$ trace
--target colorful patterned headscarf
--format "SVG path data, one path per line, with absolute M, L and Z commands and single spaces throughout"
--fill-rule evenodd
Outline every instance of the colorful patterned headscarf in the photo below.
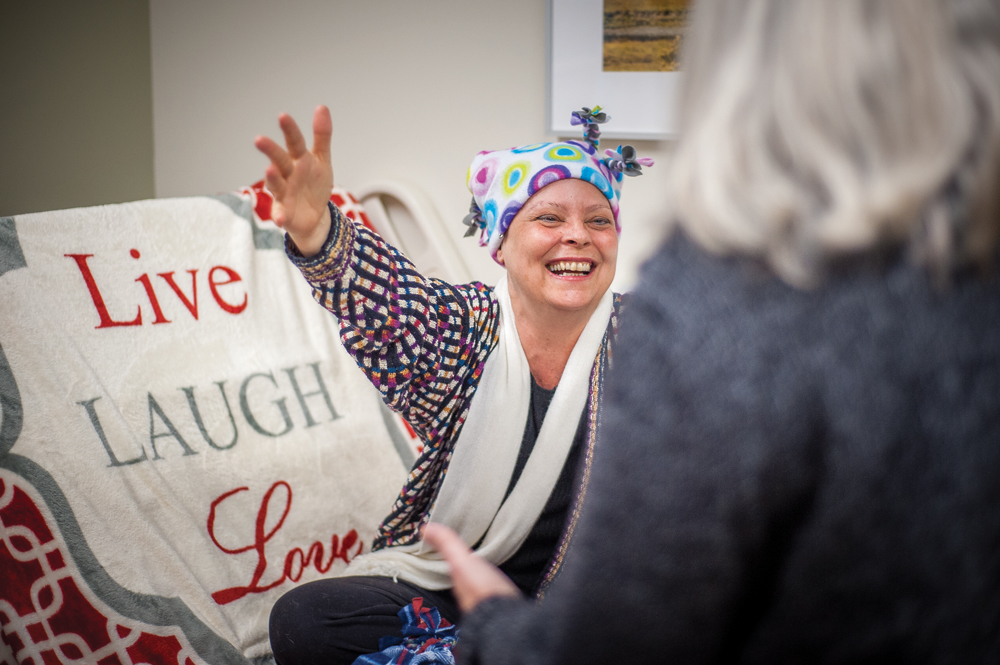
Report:
M 616 151 L 605 150 L 605 158 L 598 154 L 600 131 L 598 125 L 610 119 L 598 106 L 593 109 L 586 108 L 572 113 L 571 124 L 583 125 L 584 137 L 582 141 L 571 140 L 562 142 L 540 143 L 496 151 L 483 151 L 474 158 L 467 176 L 467 185 L 473 196 L 469 214 L 463 222 L 469 226 L 466 237 L 480 230 L 479 245 L 487 246 L 494 259 L 503 237 L 513 219 L 527 200 L 544 186 L 561 179 L 576 178 L 591 183 L 608 198 L 619 234 L 619 202 L 623 175 L 641 176 L 641 166 L 652 166 L 653 159 L 637 158 L 633 146 L 620 146 Z

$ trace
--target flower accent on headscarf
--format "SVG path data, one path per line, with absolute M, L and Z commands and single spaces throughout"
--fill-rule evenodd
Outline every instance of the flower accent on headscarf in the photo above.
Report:
M 482 212 L 476 202 L 475 197 L 473 197 L 468 214 L 463 219 L 463 224 L 469 226 L 463 237 L 469 237 L 473 235 L 478 231 L 484 231 L 487 225 L 482 217 Z
M 609 149 L 605 150 L 605 154 L 609 156 L 604 161 L 609 170 L 621 173 L 630 176 L 637 176 L 642 175 L 641 166 L 653 166 L 654 160 L 650 158 L 637 158 L 635 149 L 632 145 L 618 146 L 617 152 Z
M 600 136 L 600 130 L 598 125 L 607 122 L 610 118 L 606 113 L 602 111 L 600 106 L 596 106 L 592 109 L 583 106 L 582 111 L 574 111 L 571 115 L 571 125 L 585 125 L 584 130 L 584 137 L 595 149 L 598 147 Z

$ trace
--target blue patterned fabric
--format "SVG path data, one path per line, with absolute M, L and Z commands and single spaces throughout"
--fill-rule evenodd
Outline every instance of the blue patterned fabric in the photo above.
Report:
M 441 617 L 436 607 L 423 607 L 423 598 L 414 598 L 411 604 L 401 609 L 398 614 L 402 622 L 402 637 L 388 636 L 379 639 L 379 652 L 360 656 L 354 661 L 353 665 L 410 665 L 435 664 L 454 665 L 455 661 L 452 650 L 457 640 L 458 628 Z

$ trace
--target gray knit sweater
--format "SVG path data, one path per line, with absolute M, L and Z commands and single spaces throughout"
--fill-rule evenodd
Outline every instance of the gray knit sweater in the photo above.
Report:
M 922 272 L 900 261 L 880 266 L 853 266 L 810 293 L 791 289 L 748 261 L 711 258 L 676 236 L 645 266 L 640 286 L 624 313 L 588 499 L 564 570 L 542 603 L 493 599 L 465 618 L 459 644 L 460 659 L 490 665 L 513 663 L 1000 663 L 1000 279 L 963 276 L 948 290 L 934 290 Z

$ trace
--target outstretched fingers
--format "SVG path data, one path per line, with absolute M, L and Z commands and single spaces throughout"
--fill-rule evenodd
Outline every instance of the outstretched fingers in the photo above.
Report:
M 278 198 L 279 200 L 284 198 L 287 184 L 285 178 L 274 164 L 269 164 L 265 170 L 265 185 L 272 195 Z
M 294 162 L 286 151 L 274 141 L 268 137 L 264 136 L 257 136 L 254 141 L 255 147 L 269 158 L 281 176 L 285 178 L 290 176 L 294 167 Z
M 314 114 L 314 149 L 310 151 L 297 124 L 288 113 L 279 114 L 278 120 L 285 142 L 284 146 L 265 136 L 255 137 L 255 146 L 271 160 L 265 170 L 265 184 L 274 197 L 272 216 L 274 222 L 286 230 L 300 251 L 308 257 L 319 252 L 328 235 L 330 218 L 327 202 L 330 196 L 333 175 L 330 159 L 330 140 L 332 133 L 332 124 L 329 111 L 326 107 L 319 107 Z
M 294 160 L 299 158 L 307 152 L 307 146 L 304 138 L 297 124 L 289 114 L 282 112 L 279 116 L 279 125 L 283 132 L 289 156 Z
M 313 153 L 320 159 L 326 163 L 330 163 L 331 159 L 331 151 L 332 121 L 329 109 L 324 105 L 320 105 L 315 109 L 313 119 Z

